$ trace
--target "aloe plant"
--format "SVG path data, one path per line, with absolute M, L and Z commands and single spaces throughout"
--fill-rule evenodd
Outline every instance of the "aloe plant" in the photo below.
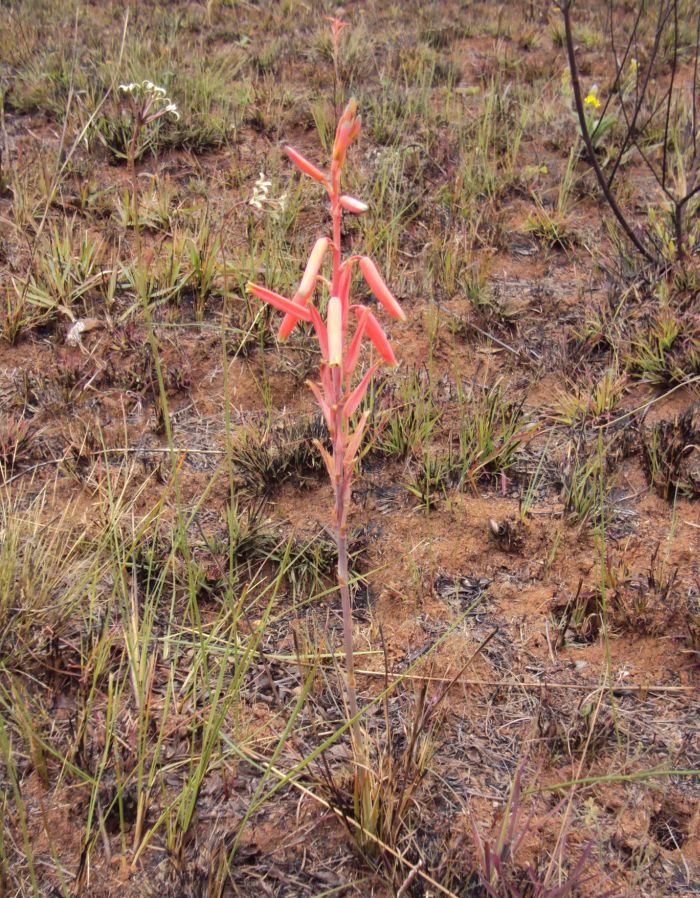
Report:
M 300 320 L 312 324 L 321 349 L 320 383 L 307 382 L 319 405 L 330 433 L 332 448 L 330 453 L 318 442 L 334 491 L 335 531 L 338 553 L 338 583 L 342 601 L 347 700 L 355 748 L 359 750 L 358 714 L 353 657 L 352 610 L 348 582 L 347 518 L 350 501 L 351 483 L 369 414 L 366 410 L 355 423 L 354 418 L 374 373 L 383 362 L 395 366 L 396 357 L 381 325 L 369 307 L 351 302 L 350 293 L 353 266 L 357 264 L 365 280 L 379 302 L 392 317 L 404 321 L 405 314 L 382 278 L 374 262 L 368 256 L 352 254 L 343 259 L 341 240 L 341 225 L 343 212 L 359 215 L 367 211 L 366 204 L 341 192 L 341 177 L 349 146 L 357 139 L 361 128 L 356 102 L 351 99 L 338 121 L 329 174 L 323 171 L 291 147 L 286 148 L 287 155 L 306 174 L 321 184 L 327 192 L 330 204 L 332 236 L 319 236 L 312 249 L 299 286 L 291 300 L 262 286 L 250 283 L 248 291 L 285 314 L 278 333 L 280 341 L 286 339 Z M 383 360 L 372 364 L 357 383 L 355 374 L 365 336 L 375 347 Z M 318 284 L 325 286 L 329 294 L 325 323 L 312 300 Z M 319 272 L 329 250 L 332 258 L 332 275 L 330 281 Z

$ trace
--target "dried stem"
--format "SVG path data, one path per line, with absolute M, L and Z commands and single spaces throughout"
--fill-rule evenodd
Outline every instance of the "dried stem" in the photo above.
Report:
M 656 258 L 652 255 L 634 231 L 619 206 L 615 197 L 611 191 L 598 161 L 587 124 L 576 57 L 570 11 L 571 5 L 570 0 L 562 0 L 560 6 L 564 19 L 566 46 L 577 113 L 579 120 L 582 136 L 587 150 L 588 156 L 600 188 L 613 213 L 627 236 L 643 257 L 652 264 L 657 262 Z

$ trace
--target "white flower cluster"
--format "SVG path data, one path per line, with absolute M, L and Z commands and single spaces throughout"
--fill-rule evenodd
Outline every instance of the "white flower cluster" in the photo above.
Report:
M 260 175 L 258 179 L 254 184 L 253 191 L 249 204 L 262 212 L 263 207 L 268 201 L 268 193 L 272 182 L 265 179 L 264 172 L 260 172 Z
M 263 211 L 265 206 L 272 210 L 278 215 L 282 213 L 286 207 L 287 199 L 287 194 L 282 194 L 279 198 L 274 199 L 269 196 L 269 190 L 273 183 L 266 179 L 264 172 L 260 172 L 259 179 L 255 182 L 249 204 L 259 211 Z
M 141 82 L 132 82 L 119 85 L 119 90 L 137 100 L 141 100 L 153 117 L 159 117 L 169 113 L 179 120 L 179 114 L 176 104 L 167 96 L 164 88 L 156 85 L 151 80 L 145 80 Z

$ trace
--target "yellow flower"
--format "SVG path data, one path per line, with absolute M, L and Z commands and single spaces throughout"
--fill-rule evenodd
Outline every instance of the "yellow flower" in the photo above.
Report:
M 597 96 L 597 86 L 593 85 L 584 99 L 584 103 L 597 109 L 601 108 L 601 103 Z

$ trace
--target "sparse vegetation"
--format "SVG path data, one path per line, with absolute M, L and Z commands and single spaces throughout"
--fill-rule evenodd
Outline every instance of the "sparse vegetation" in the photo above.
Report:
M 0 6 L 0 735 L 0 895 L 16 898 L 311 896 L 503 898 L 687 894 L 699 879 L 697 697 L 700 662 L 700 585 L 697 558 L 700 485 L 700 305 L 698 8 L 691 0 L 614 2 L 374 4 L 185 2 L 75 5 L 67 0 L 18 0 Z M 375 295 L 403 321 L 369 319 Z M 351 142 L 342 191 L 334 180 Z M 333 157 L 332 172 L 307 161 Z

